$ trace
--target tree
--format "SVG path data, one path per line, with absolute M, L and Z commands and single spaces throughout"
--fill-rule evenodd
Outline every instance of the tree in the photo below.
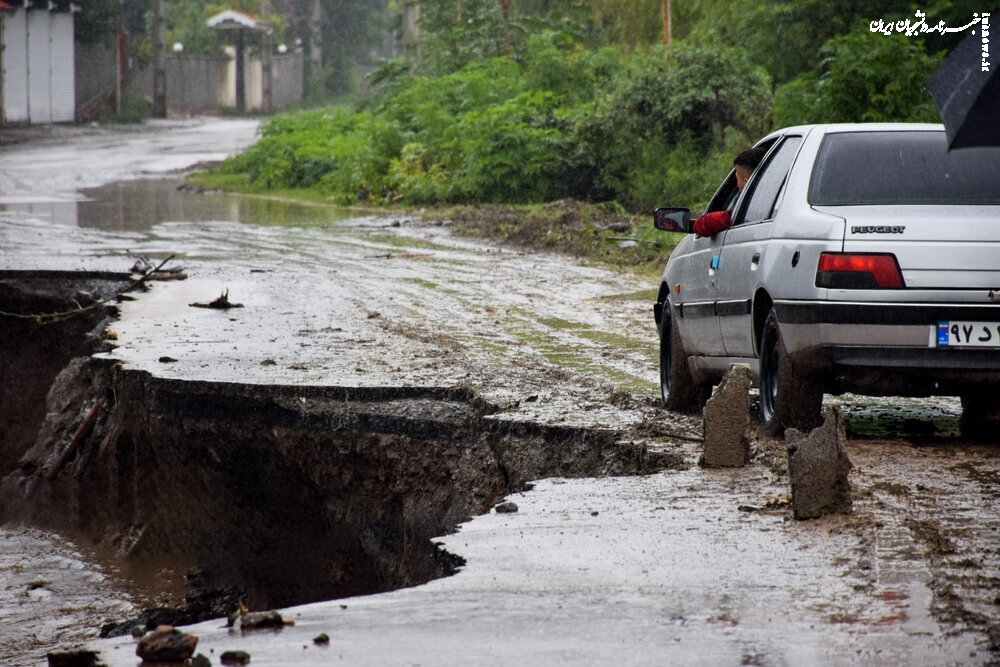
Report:
M 820 50 L 821 62 L 817 72 L 807 72 L 778 90 L 774 120 L 781 126 L 809 122 L 918 121 L 937 122 L 939 117 L 931 97 L 923 88 L 923 84 L 943 60 L 943 54 L 929 55 L 922 41 L 899 34 L 887 35 L 872 33 L 865 24 L 847 34 L 832 38 Z
M 662 0 L 608 0 L 604 2 L 591 2 L 592 19 L 603 42 L 622 46 L 628 49 L 656 44 L 662 42 Z
M 78 14 L 74 19 L 75 39 L 81 43 L 102 43 L 109 47 L 113 46 L 117 33 L 119 15 L 122 11 L 121 0 L 92 0 L 87 6 L 87 10 Z

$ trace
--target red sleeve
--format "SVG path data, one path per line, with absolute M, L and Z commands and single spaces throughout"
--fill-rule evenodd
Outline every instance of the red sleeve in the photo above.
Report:
M 719 232 L 727 228 L 731 223 L 731 216 L 729 210 L 722 210 L 704 214 L 695 221 L 693 231 L 699 235 L 705 237 L 713 236 Z

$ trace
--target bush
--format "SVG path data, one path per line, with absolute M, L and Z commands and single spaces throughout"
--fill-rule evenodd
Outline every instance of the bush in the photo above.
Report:
M 658 44 L 660 28 L 651 0 L 582 3 L 570 0 L 499 3 L 494 0 L 422 0 L 418 62 L 388 61 L 369 78 L 379 93 L 352 111 L 331 109 L 287 115 L 266 124 L 256 145 L 221 168 L 254 191 L 308 187 L 312 196 L 341 203 L 504 203 L 572 199 L 617 203 L 637 212 L 665 203 L 699 207 L 730 168 L 732 157 L 776 126 L 833 121 L 937 120 L 937 112 L 922 85 L 941 60 L 917 38 L 871 33 L 863 17 L 875 10 L 887 18 L 911 11 L 905 3 L 855 3 L 847 8 L 821 3 L 758 2 L 700 3 L 678 8 L 675 35 L 686 35 L 668 48 Z M 311 86 L 327 93 L 351 88 L 357 67 L 339 54 L 340 77 L 328 71 Z M 970 4 L 936 3 L 945 18 L 965 15 Z M 621 47 L 588 48 L 610 33 Z M 942 50 L 952 37 L 941 35 L 935 47 Z
M 411 76 L 396 63 L 382 73 L 393 85 L 365 111 L 321 110 L 276 117 L 262 128 L 260 140 L 242 155 L 223 164 L 224 173 L 246 173 L 252 189 L 315 188 L 336 203 L 348 204 L 360 199 L 373 203 L 532 203 L 568 198 L 618 201 L 633 210 L 646 210 L 665 201 L 704 202 L 732 163 L 726 136 L 763 133 L 771 105 L 767 79 L 736 51 L 678 47 L 668 51 L 660 48 L 627 56 L 612 47 L 588 52 L 567 34 L 555 32 L 530 36 L 519 60 L 505 56 L 472 63 L 443 77 Z
M 113 105 L 113 100 L 99 112 L 98 120 L 102 123 L 137 124 L 145 122 L 151 115 L 151 106 L 148 100 L 132 88 L 125 88 L 122 92 L 120 110 L 116 112 Z

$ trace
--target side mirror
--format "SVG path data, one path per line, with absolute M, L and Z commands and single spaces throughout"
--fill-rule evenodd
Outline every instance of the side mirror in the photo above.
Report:
M 665 231 L 691 233 L 693 224 L 692 222 L 690 209 L 686 208 L 672 207 L 660 207 L 655 210 L 654 215 L 654 228 Z

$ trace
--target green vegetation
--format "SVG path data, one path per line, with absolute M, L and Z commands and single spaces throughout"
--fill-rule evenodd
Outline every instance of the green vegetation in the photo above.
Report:
M 630 211 L 649 210 L 666 197 L 705 202 L 730 165 L 732 152 L 744 147 L 765 130 L 770 98 L 768 77 L 734 49 L 713 50 L 679 45 L 669 52 L 658 46 L 626 55 L 616 46 L 589 51 L 563 34 L 547 33 L 530 36 L 521 58 L 500 57 L 468 63 L 455 72 L 440 76 L 417 74 L 395 82 L 390 91 L 358 110 L 320 109 L 276 117 L 263 126 L 258 144 L 219 167 L 219 174 L 245 177 L 244 188 L 252 193 L 291 188 L 318 190 L 334 204 L 404 204 L 537 203 L 567 198 L 594 201 L 617 201 Z

